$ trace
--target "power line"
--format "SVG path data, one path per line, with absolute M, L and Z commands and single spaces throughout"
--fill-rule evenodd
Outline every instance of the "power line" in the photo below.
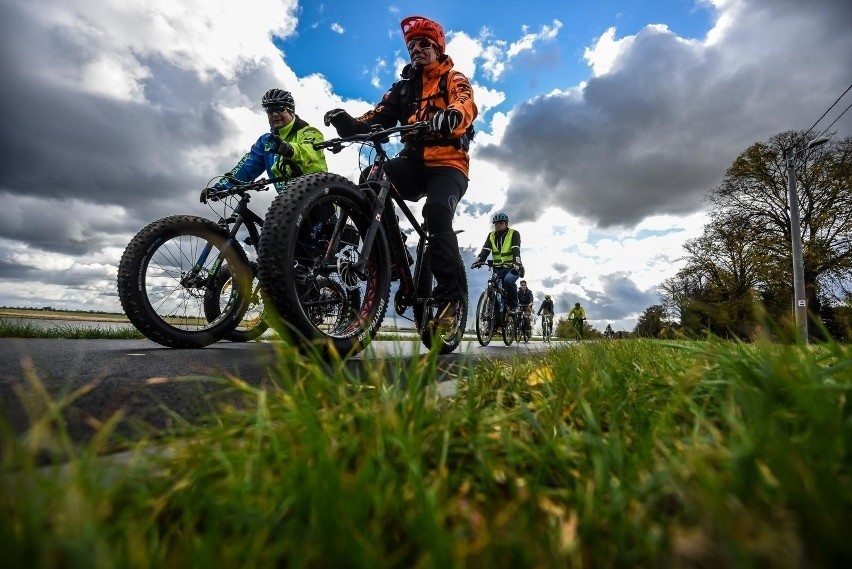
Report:
M 805 136 L 813 130 L 813 129 L 831 110 L 842 98 L 852 87 L 852 82 L 846 89 L 835 101 L 809 129 L 805 132 Z
M 850 103 L 850 105 L 846 107 L 846 109 L 838 115 L 831 124 L 830 124 L 824 129 L 822 133 L 821 133 L 815 138 L 819 138 L 825 134 L 847 111 L 851 108 L 852 108 L 852 103 Z

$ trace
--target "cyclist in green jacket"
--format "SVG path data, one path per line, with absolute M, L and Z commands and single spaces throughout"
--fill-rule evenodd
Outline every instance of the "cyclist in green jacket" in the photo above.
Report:
M 295 102 L 291 93 L 280 89 L 270 89 L 264 94 L 261 103 L 267 115 L 271 131 L 261 135 L 251 148 L 225 177 L 221 178 L 214 186 L 217 189 L 225 189 L 230 187 L 234 181 L 243 182 L 253 181 L 265 171 L 271 177 L 284 177 L 285 181 L 276 183 L 275 187 L 278 192 L 283 191 L 292 179 L 304 174 L 327 171 L 325 156 L 322 150 L 315 149 L 313 143 L 324 141 L 322 133 L 295 114 Z M 201 203 L 207 203 L 207 188 L 201 193 Z
M 520 255 L 521 237 L 517 230 L 509 228 L 509 216 L 505 213 L 501 212 L 494 215 L 492 219 L 494 230 L 490 232 L 476 260 L 472 263 L 471 268 L 476 268 L 483 265 L 490 254 L 492 258 L 494 271 L 502 280 L 504 290 L 507 294 L 506 303 L 510 312 L 517 312 L 519 302 L 516 281 L 523 276 L 524 271 Z
M 585 311 L 579 302 L 576 302 L 574 308 L 569 312 L 568 317 L 573 323 L 578 334 L 581 339 L 584 337 L 584 329 L 583 322 L 587 319 Z

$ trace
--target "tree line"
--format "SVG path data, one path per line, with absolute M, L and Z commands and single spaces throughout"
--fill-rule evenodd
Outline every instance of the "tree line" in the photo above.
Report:
M 640 336 L 701 337 L 711 334 L 720 337 L 750 339 L 763 335 L 776 339 L 791 340 L 794 333 L 792 244 L 785 153 L 785 149 L 801 149 L 794 154 L 803 248 L 804 278 L 809 317 L 808 330 L 811 337 L 822 341 L 830 337 L 840 341 L 852 340 L 852 138 L 848 137 L 808 149 L 806 132 L 788 131 L 751 145 L 739 155 L 728 169 L 720 185 L 706 195 L 711 220 L 705 227 L 701 236 L 685 243 L 684 268 L 659 286 L 660 304 L 646 308 L 633 331 Z

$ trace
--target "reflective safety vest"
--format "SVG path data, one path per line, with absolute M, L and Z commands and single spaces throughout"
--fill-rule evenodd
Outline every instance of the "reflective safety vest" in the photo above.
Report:
M 512 247 L 513 235 L 515 230 L 509 227 L 503 239 L 502 247 L 498 248 L 496 241 L 496 231 L 492 231 L 490 234 L 492 257 L 493 264 L 498 267 L 511 265 L 513 261 Z

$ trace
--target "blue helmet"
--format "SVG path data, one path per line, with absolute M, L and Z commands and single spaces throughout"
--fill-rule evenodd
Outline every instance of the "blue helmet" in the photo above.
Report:
M 502 221 L 509 222 L 509 218 L 507 214 L 503 212 L 498 212 L 500 213 L 495 214 L 492 219 L 492 223 L 496 223 Z

